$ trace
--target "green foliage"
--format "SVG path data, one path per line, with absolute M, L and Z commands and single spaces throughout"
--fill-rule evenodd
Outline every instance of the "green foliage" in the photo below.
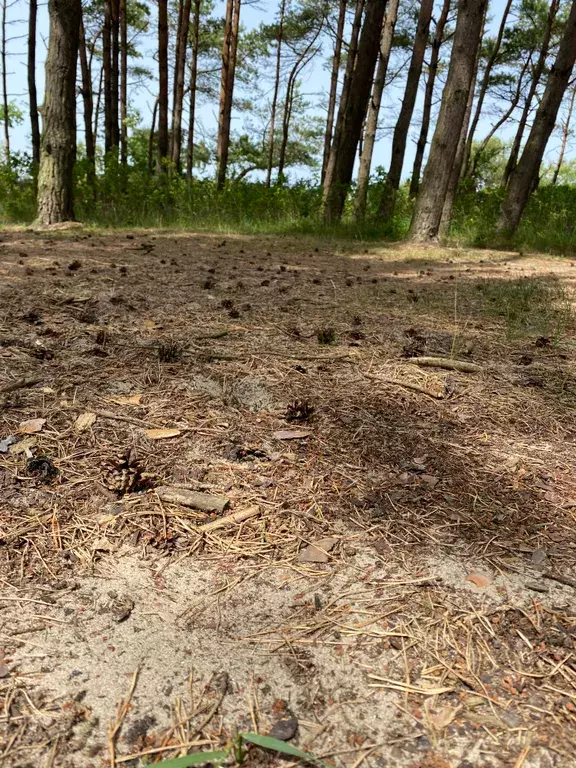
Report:
M 237 764 L 242 764 L 246 756 L 244 748 L 244 742 L 255 745 L 266 750 L 277 752 L 283 755 L 299 758 L 306 761 L 323 765 L 318 759 L 298 748 L 272 737 L 253 733 L 240 733 L 226 750 L 211 752 L 202 752 L 157 763 L 160 768 L 188 768 L 209 762 L 219 765 L 231 756 Z

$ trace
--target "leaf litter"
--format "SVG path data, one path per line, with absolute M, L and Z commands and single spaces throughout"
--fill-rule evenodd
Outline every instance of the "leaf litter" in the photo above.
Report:
M 40 329 L 23 321 L 0 331 L 9 389 L 1 414 L 3 435 L 17 435 L 21 424 L 46 418 L 41 427 L 0 455 L 0 553 L 2 576 L 0 647 L 10 675 L 0 681 L 0 730 L 6 766 L 50 763 L 53 754 L 77 767 L 176 757 L 187 751 L 220 750 L 237 730 L 267 734 L 289 709 L 298 723 L 295 746 L 336 765 L 397 766 L 479 764 L 537 766 L 540 758 L 569 766 L 576 744 L 574 637 L 576 572 L 572 542 L 576 471 L 569 406 L 575 406 L 574 350 L 567 345 L 539 347 L 507 337 L 499 323 L 476 313 L 474 281 L 555 272 L 572 291 L 574 275 L 564 262 L 536 257 L 503 265 L 507 254 L 400 249 L 335 251 L 325 244 L 230 237 L 224 250 L 209 236 L 158 236 L 153 249 L 129 252 L 119 236 L 58 235 L 67 258 L 93 264 L 57 286 L 58 274 L 24 275 L 16 257 L 24 237 L 31 262 L 41 265 L 51 244 L 44 235 L 9 233 L 2 244 L 5 267 L 13 279 L 3 303 L 17 319 L 34 305 L 51 331 L 41 340 L 52 356 L 27 358 L 8 339 L 19 335 L 33 350 Z M 415 326 L 428 355 L 459 360 L 474 351 L 465 368 L 413 365 L 403 354 L 406 328 Z M 106 334 L 105 357 L 97 334 L 65 311 L 74 298 L 89 299 Z M 201 509 L 161 498 L 158 488 L 227 499 L 227 510 Z M 526 388 L 519 379 L 514 361 L 528 349 L 545 387 Z M 121 292 L 110 283 L 114 262 L 139 265 Z M 157 364 L 167 328 L 182 354 L 168 364 Z M 233 326 L 221 302 L 240 297 L 251 305 Z M 244 403 L 234 383 L 253 380 L 258 384 L 258 399 Z M 459 273 L 458 317 L 444 280 Z M 422 294 L 417 317 L 405 293 L 416 280 Z M 153 719 L 134 745 L 124 739 L 129 727 Z M 334 330 L 329 349 L 318 346 L 317 328 Z M 42 380 L 43 388 L 15 390 L 10 382 Z M 97 415 L 90 427 L 76 431 L 77 419 L 85 413 Z M 210 295 L 202 288 L 208 270 L 217 266 Z M 331 272 L 330 291 L 315 281 L 322 270 Z M 198 376 L 215 383 L 209 390 L 193 385 Z M 314 430 L 291 429 L 313 417 Z M 299 433 L 275 443 L 277 432 Z M 277 261 L 292 264 L 278 274 Z M 434 267 L 422 276 L 422 260 Z M 24 454 L 13 451 L 31 439 Z

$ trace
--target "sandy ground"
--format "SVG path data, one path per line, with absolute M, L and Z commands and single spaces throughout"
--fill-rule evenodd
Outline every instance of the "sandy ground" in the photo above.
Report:
M 8 232 L 0 244 L 0 388 L 26 377 L 36 382 L 1 395 L 0 438 L 16 437 L 0 454 L 0 753 L 6 766 L 137 766 L 227 744 L 239 732 L 267 732 L 292 715 L 298 723 L 291 742 L 335 766 L 435 768 L 572 766 L 576 743 L 576 622 L 574 406 L 576 402 L 574 327 L 569 310 L 576 270 L 568 260 L 504 253 L 369 247 L 300 240 L 129 233 L 113 235 L 77 232 Z M 528 278 L 564 287 L 559 307 L 541 306 L 520 333 L 509 311 L 489 314 L 479 298 L 485 288 Z M 231 506 L 216 514 L 162 499 L 165 487 L 225 496 Z M 414 365 L 415 355 L 450 357 L 479 367 L 471 373 Z M 245 520 L 204 532 L 200 526 L 245 511 Z M 253 748 L 246 759 L 254 764 L 278 763 L 278 757 Z

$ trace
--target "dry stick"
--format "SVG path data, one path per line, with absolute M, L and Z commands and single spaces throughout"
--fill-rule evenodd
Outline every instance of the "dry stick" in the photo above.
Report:
M 259 507 L 255 506 L 243 510 L 239 510 L 222 518 L 199 526 L 195 530 L 198 532 L 208 532 L 225 527 L 232 524 L 242 522 L 260 513 Z
M 447 358 L 425 357 L 415 357 L 410 359 L 407 361 L 423 367 L 438 367 L 450 370 L 454 370 L 463 372 L 472 373 L 480 372 L 482 370 L 481 366 L 471 363 Z
M 93 410 L 92 413 L 101 418 L 120 421 L 135 425 L 141 427 L 150 428 L 154 426 L 148 422 L 133 417 L 121 415 L 108 411 Z M 69 409 L 77 412 L 85 412 L 78 408 L 71 408 Z
M 576 580 L 570 578 L 562 575 L 555 574 L 549 571 L 547 571 L 542 573 L 543 578 L 555 581 L 559 583 L 576 589 Z
M 115 768 L 116 764 L 115 746 L 117 737 L 122 726 L 123 721 L 129 709 L 131 699 L 135 689 L 139 673 L 138 668 L 133 675 L 131 686 L 126 700 L 121 700 L 118 709 L 116 719 L 110 726 L 108 736 L 108 743 L 110 758 L 110 768 Z
M 25 377 L 0 387 L 0 394 L 7 393 L 15 391 L 19 389 L 30 387 L 42 381 L 42 377 Z
M 155 748 L 149 750 L 118 757 L 116 759 L 116 764 L 118 764 L 131 761 L 141 757 L 157 754 L 168 751 L 187 749 L 191 747 L 204 746 L 211 744 L 210 740 L 196 740 L 194 741 L 189 741 L 178 745 L 173 744 Z
M 404 382 L 390 378 L 383 378 L 376 375 L 368 374 L 363 374 L 364 377 L 378 382 L 397 386 L 412 390 L 426 395 L 434 399 L 442 400 L 445 396 L 443 394 L 434 392 L 418 384 L 410 382 Z

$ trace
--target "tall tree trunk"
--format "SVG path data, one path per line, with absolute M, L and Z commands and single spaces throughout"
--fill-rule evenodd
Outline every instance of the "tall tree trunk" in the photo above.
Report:
M 523 137 L 537 89 L 545 69 L 546 61 L 549 51 L 554 22 L 560 6 L 560 0 L 552 0 L 549 11 L 547 23 L 537 63 L 533 73 L 529 92 L 519 122 L 503 177 L 503 185 L 506 186 L 517 164 Z
M 79 32 L 79 55 L 82 85 L 81 92 L 83 100 L 83 107 L 85 134 L 85 139 L 86 155 L 88 162 L 88 183 L 93 186 L 95 179 L 95 146 L 94 135 L 92 126 L 93 114 L 93 105 L 92 78 L 87 55 L 85 36 L 85 30 L 82 18 L 81 17 Z
M 1 48 L 0 53 L 2 84 L 3 112 L 4 133 L 5 153 L 5 160 L 9 162 L 10 158 L 10 141 L 9 118 L 9 107 L 7 85 L 6 37 L 7 5 L 7 0 L 2 0 L 2 11 L 0 23 L 1 25 Z
M 492 127 L 477 149 L 471 162 L 466 172 L 466 177 L 472 179 L 475 177 L 478 164 L 490 141 L 500 128 L 509 120 L 520 101 L 524 78 L 529 66 L 530 60 L 531 59 L 527 58 L 520 73 L 517 84 L 517 88 L 508 108 L 499 119 Z
M 233 97 L 240 16 L 241 0 L 227 0 L 225 28 L 222 55 L 222 65 L 218 131 L 217 160 L 217 190 L 222 190 L 225 183 L 228 163 Z
M 111 0 L 112 25 L 111 76 L 111 124 L 112 146 L 118 149 L 120 142 L 119 115 L 119 0 Z
M 562 167 L 566 151 L 571 128 L 572 118 L 576 101 L 576 84 L 572 88 L 566 120 L 563 125 L 561 146 L 558 159 L 553 176 L 552 185 L 557 185 L 559 174 Z
M 48 6 L 50 25 L 48 51 L 45 65 L 46 77 L 43 116 L 43 131 L 41 141 L 41 156 L 38 176 L 37 223 L 48 225 L 74 219 L 73 204 L 73 171 L 76 147 L 75 102 L 75 87 L 79 29 L 81 16 L 81 0 L 49 0 Z
M 514 232 L 518 226 L 530 195 L 536 184 L 540 167 L 547 143 L 554 128 L 560 106 L 571 76 L 576 58 L 576 0 L 573 0 L 570 12 L 555 61 L 548 77 L 546 87 L 520 160 L 510 177 L 506 198 L 503 204 L 500 218 L 497 229 L 502 232 Z
M 94 115 L 94 130 L 93 128 L 94 142 L 96 147 L 98 140 L 99 120 L 100 120 L 102 96 L 103 92 L 104 72 L 104 68 L 105 67 L 101 66 L 100 71 L 98 82 L 98 88 L 97 92 L 96 105 Z
M 37 167 L 40 157 L 40 133 L 36 81 L 36 38 L 37 16 L 37 0 L 30 0 L 29 5 L 28 46 L 28 78 L 29 106 L 31 129 L 32 151 L 32 158 L 34 166 Z
M 399 188 L 410 126 L 413 114 L 428 38 L 428 34 L 433 10 L 434 0 L 422 0 L 420 8 L 412 55 L 408 72 L 404 96 L 394 133 L 390 169 L 385 183 L 379 208 L 380 214 L 385 218 L 390 218 L 394 212 L 397 194 Z
M 420 177 L 424 155 L 428 139 L 434 92 L 439 60 L 440 50 L 442 45 L 445 27 L 452 2 L 452 0 L 445 0 L 435 28 L 435 34 L 433 39 L 424 98 L 423 112 L 421 128 L 417 143 L 409 193 L 412 200 L 417 196 L 420 184 Z
M 326 222 L 340 221 L 342 215 L 349 185 L 351 181 L 357 147 L 370 96 L 373 77 L 379 49 L 381 32 L 386 5 L 386 0 L 367 0 L 363 24 L 354 69 L 350 76 L 346 101 L 340 104 L 337 125 L 337 134 L 333 143 L 327 171 L 324 192 L 324 218 Z
M 155 99 L 152 115 L 151 126 L 149 135 L 148 146 L 148 169 L 149 173 L 152 173 L 154 165 L 154 141 L 158 111 L 159 103 L 159 99 L 157 98 Z
M 358 43 L 362 22 L 365 0 L 356 0 L 355 11 L 350 37 L 345 74 L 339 104 L 338 114 L 330 148 L 330 152 L 324 175 L 323 186 L 323 193 L 325 198 L 332 185 L 336 159 L 338 155 L 343 132 L 343 121 L 347 105 L 358 52 Z
M 474 102 L 476 82 L 478 71 L 482 42 L 486 20 L 488 4 L 486 4 L 474 68 L 474 72 L 469 91 L 466 109 L 455 157 L 451 171 L 450 178 L 444 202 L 439 230 L 439 235 L 446 235 L 450 227 L 456 196 L 461 178 L 466 149 L 466 144 Z
M 166 160 L 168 156 L 168 45 L 168 0 L 158 0 L 158 46 L 159 80 L 158 113 L 157 167 L 159 171 L 166 171 Z
M 393 41 L 394 33 L 398 12 L 399 0 L 390 0 L 382 31 L 379 58 L 366 120 L 366 127 L 364 133 L 364 141 L 360 156 L 355 203 L 355 218 L 360 221 L 365 218 L 368 188 L 379 114 Z
M 120 51 L 120 133 L 121 163 L 123 167 L 127 167 L 128 149 L 128 127 L 127 123 L 128 115 L 128 43 L 127 0 L 119 0 Z
M 112 11 L 111 4 L 114 0 L 104 0 L 103 50 L 104 93 L 104 132 L 105 154 L 107 155 L 113 148 L 112 105 Z
M 171 160 L 179 174 L 181 168 L 183 103 L 184 99 L 186 63 L 186 57 L 191 10 L 191 0 L 180 0 L 174 73 L 174 86 L 172 120 L 171 153 Z
M 321 183 L 323 186 L 331 147 L 334 117 L 336 108 L 336 103 L 342 48 L 344 28 L 346 16 L 346 8 L 347 4 L 346 0 L 340 0 L 339 5 L 339 11 L 334 49 L 332 60 L 332 64 L 327 116 L 324 140 L 324 145 L 321 178 Z
M 320 33 L 321 29 L 320 27 L 304 49 L 300 54 L 292 68 L 289 74 L 284 105 L 282 124 L 282 138 L 279 152 L 278 167 L 278 181 L 283 178 L 289 134 L 289 129 L 293 106 L 294 96 L 295 91 L 299 74 L 306 66 L 318 50 L 313 48 Z
M 458 14 L 450 63 L 439 115 L 420 191 L 416 201 L 410 231 L 411 240 L 422 242 L 433 242 L 437 239 L 444 202 L 457 149 L 458 139 L 461 133 L 466 111 L 475 65 L 487 0 L 458 0 Z
M 506 25 L 513 1 L 514 0 L 508 0 L 504 10 L 495 44 L 491 54 L 488 59 L 480 87 L 478 96 L 478 100 L 475 111 L 466 142 L 462 167 L 464 175 L 467 175 L 468 168 L 470 163 L 471 151 L 474 138 L 482 112 L 485 99 L 490 82 L 491 75 L 498 58 L 506 29 Z
M 270 188 L 273 165 L 273 161 L 275 140 L 276 114 L 280 81 L 282 48 L 286 0 L 281 0 L 278 33 L 277 40 L 276 63 L 275 77 L 271 112 L 268 145 L 268 156 L 266 180 L 266 186 Z
M 188 132 L 186 177 L 190 183 L 192 179 L 193 175 L 194 140 L 195 113 L 196 101 L 199 42 L 200 6 L 201 0 L 194 0 L 194 20 L 190 77 L 189 127 Z

